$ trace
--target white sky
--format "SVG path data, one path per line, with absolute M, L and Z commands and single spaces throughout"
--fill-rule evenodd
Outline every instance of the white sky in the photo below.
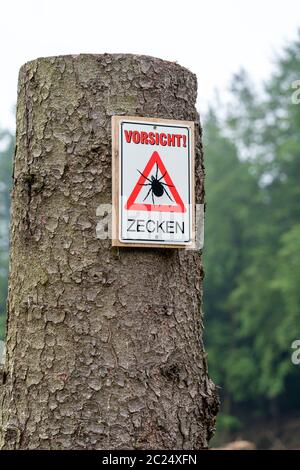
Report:
M 1 3 L 0 34 L 1 77 L 0 82 L 0 126 L 14 128 L 14 120 L 12 109 L 16 101 L 16 92 L 18 69 L 26 61 L 42 56 L 76 53 L 89 53 L 119 52 L 145 54 L 177 62 L 195 72 L 198 78 L 198 106 L 200 110 L 205 110 L 209 101 L 213 98 L 215 88 L 224 94 L 232 75 L 243 65 L 257 82 L 267 77 L 272 68 L 272 61 L 285 43 L 295 38 L 297 29 L 300 25 L 300 0 L 151 0 L 8 0 Z

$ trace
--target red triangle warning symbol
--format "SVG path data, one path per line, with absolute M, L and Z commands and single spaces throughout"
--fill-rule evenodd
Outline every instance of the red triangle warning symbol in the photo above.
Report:
M 138 169 L 140 176 L 125 206 L 125 210 L 151 211 L 168 212 L 186 212 L 186 208 L 179 194 L 157 151 L 154 151 L 143 171 L 141 173 Z M 164 193 L 174 202 L 176 202 L 176 205 L 162 204 L 157 204 L 156 201 Z M 146 186 L 148 190 L 145 199 L 144 197 L 145 203 L 136 203 L 139 194 L 143 187 Z M 156 165 L 156 173 L 158 169 L 162 176 L 158 179 L 157 174 L 150 179 L 149 177 L 150 173 Z M 146 199 L 152 199 L 152 204 L 147 203 Z M 169 192 L 173 196 L 174 201 L 170 197 Z

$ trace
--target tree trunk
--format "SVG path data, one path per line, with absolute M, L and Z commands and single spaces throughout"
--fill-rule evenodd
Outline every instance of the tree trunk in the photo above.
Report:
M 176 64 L 144 56 L 103 54 L 42 58 L 24 65 L 20 70 L 17 115 L 17 143 L 14 170 L 7 352 L 2 391 L 1 445 L 3 449 L 205 449 L 213 432 L 217 403 L 214 386 L 208 377 L 202 339 L 202 319 L 201 308 L 203 272 L 200 252 L 176 249 L 120 249 L 111 247 L 111 239 L 100 240 L 96 238 L 97 206 L 111 203 L 111 115 L 122 114 L 196 121 L 196 194 L 198 203 L 203 203 L 203 168 L 199 118 L 195 108 L 197 82 L 192 73 Z

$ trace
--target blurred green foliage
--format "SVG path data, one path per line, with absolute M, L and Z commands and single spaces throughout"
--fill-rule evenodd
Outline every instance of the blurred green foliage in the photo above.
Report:
M 300 338 L 300 122 L 300 104 L 293 103 L 293 83 L 300 78 L 300 33 L 299 39 L 285 49 L 278 59 L 273 74 L 265 85 L 263 93 L 257 93 L 246 73 L 242 71 L 233 78 L 230 103 L 226 106 L 218 104 L 211 107 L 205 118 L 204 131 L 206 166 L 206 242 L 204 252 L 206 272 L 205 288 L 206 336 L 210 373 L 221 391 L 223 411 L 218 422 L 219 429 L 236 430 L 242 426 L 238 408 L 262 415 L 267 414 L 276 400 L 287 392 L 287 382 L 291 391 L 299 376 L 290 360 L 292 340 Z M 7 292 L 9 203 L 14 143 L 13 136 L 3 131 L 0 135 L 0 338 L 4 338 L 6 296 Z
M 5 333 L 5 323 L 7 288 L 8 260 L 8 232 L 9 224 L 10 202 L 10 196 L 12 168 L 12 159 L 14 148 L 14 137 L 7 131 L 2 131 L 0 134 L 0 339 L 4 339 Z
M 266 414 L 287 390 L 288 378 L 293 391 L 293 381 L 300 381 L 290 360 L 292 340 L 300 338 L 300 103 L 296 104 L 295 81 L 300 79 L 300 31 L 298 40 L 286 48 L 277 60 L 273 74 L 264 87 L 263 93 L 257 93 L 246 72 L 242 71 L 232 79 L 230 106 L 213 105 L 206 118 L 204 129 L 205 142 L 207 211 L 206 216 L 206 242 L 204 252 L 206 273 L 205 298 L 206 322 L 206 345 L 211 376 L 220 387 L 224 405 L 223 410 L 226 417 L 235 414 L 239 404 L 253 411 Z M 298 95 L 300 99 L 300 81 Z

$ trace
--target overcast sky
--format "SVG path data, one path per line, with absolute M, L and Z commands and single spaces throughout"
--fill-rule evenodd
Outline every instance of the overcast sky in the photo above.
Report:
M 300 0 L 154 0 L 150 1 L 142 0 L 9 0 L 1 3 L 0 32 L 1 70 L 0 95 L 0 126 L 14 128 L 12 108 L 16 100 L 16 91 L 18 71 L 23 62 L 42 56 L 76 53 L 93 53 L 116 52 L 146 54 L 177 62 L 191 69 L 198 76 L 198 106 L 200 110 L 205 110 L 216 89 L 224 94 L 232 75 L 243 65 L 258 83 L 269 75 L 275 57 L 285 43 L 295 38 L 297 30 L 300 26 Z

